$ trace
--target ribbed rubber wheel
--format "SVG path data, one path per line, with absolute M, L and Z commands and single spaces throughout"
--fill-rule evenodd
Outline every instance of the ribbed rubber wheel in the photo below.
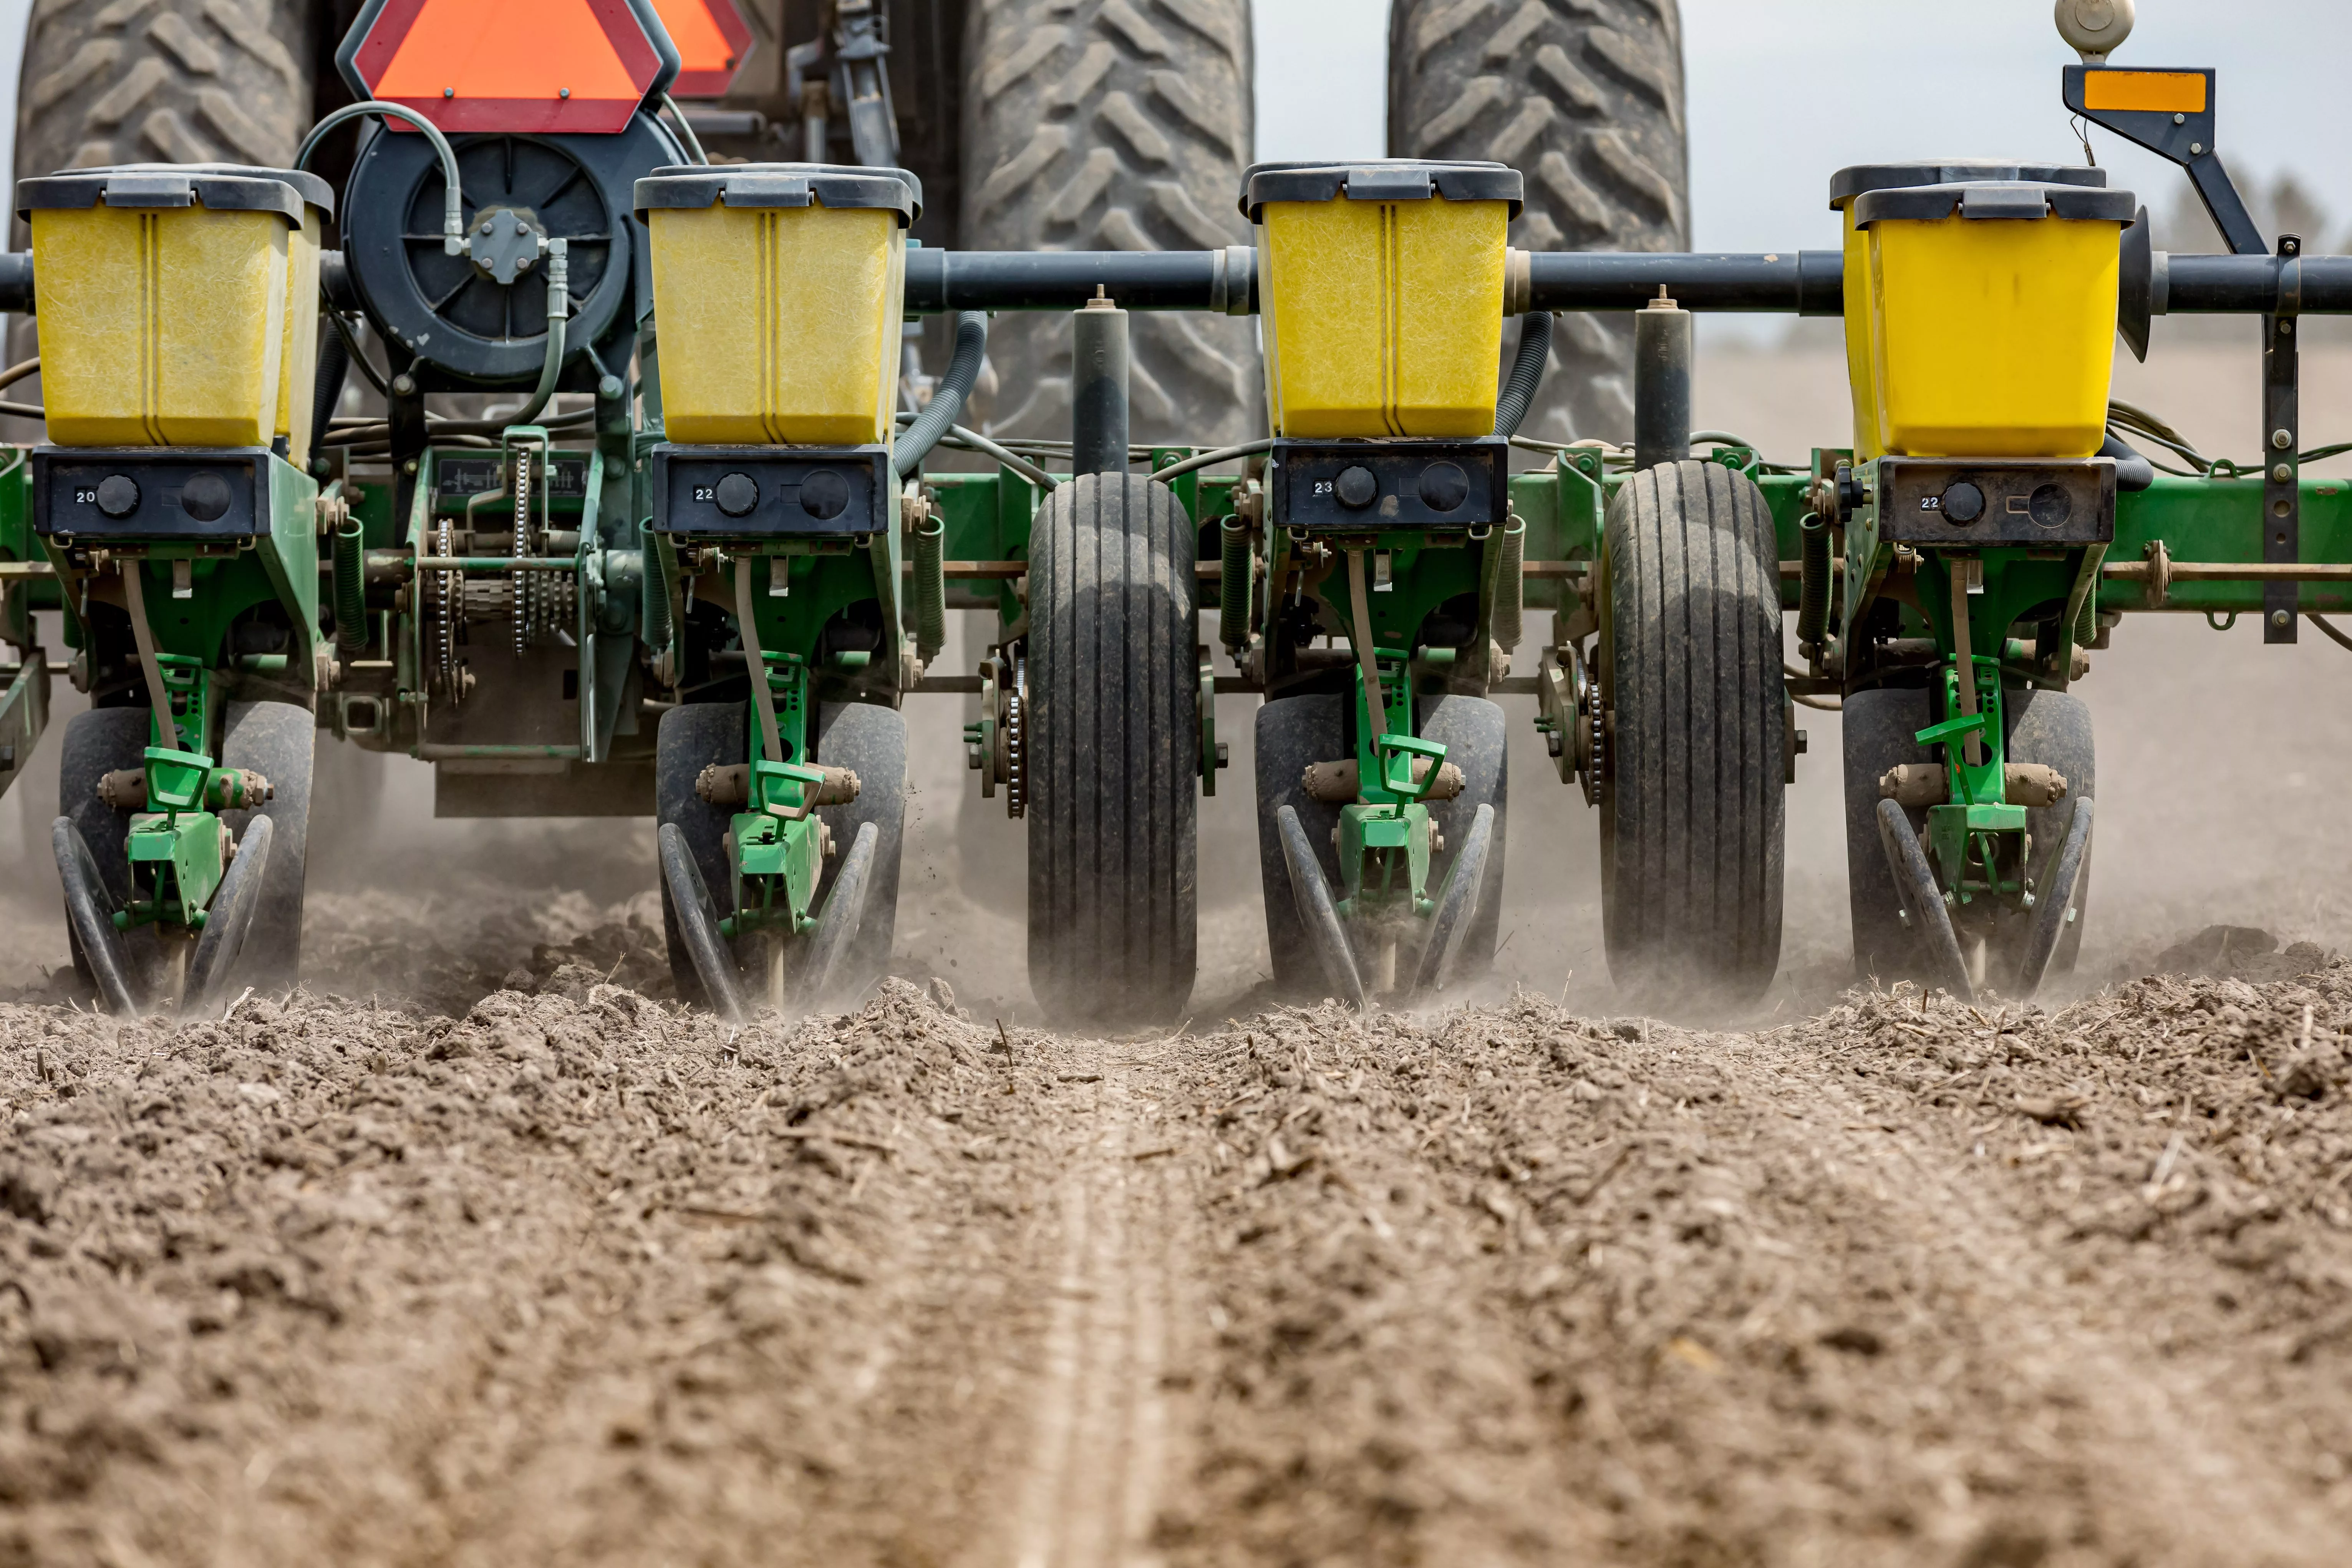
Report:
M 861 826 L 872 824 L 878 831 L 866 884 L 861 924 L 835 969 L 831 989 L 836 998 L 858 996 L 887 973 L 892 953 L 903 847 L 907 779 L 907 725 L 902 712 L 869 703 L 821 705 L 814 760 L 822 765 L 849 767 L 860 775 L 858 798 L 845 805 L 820 807 L 835 846 L 820 885 L 820 899 L 829 899 Z
M 1286 805 L 1297 812 L 1305 842 L 1322 868 L 1327 884 L 1338 880 L 1331 840 L 1339 808 L 1309 796 L 1303 786 L 1303 773 L 1312 763 L 1339 761 L 1353 754 L 1346 735 L 1345 700 L 1336 695 L 1321 694 L 1282 699 L 1264 704 L 1256 714 L 1255 732 L 1255 795 L 1262 888 L 1274 986 L 1284 996 L 1322 996 L 1328 989 L 1326 971 L 1297 907 L 1276 814 Z
M 32 13 L 22 65 L 15 168 L 19 178 L 75 167 L 133 162 L 223 162 L 284 167 L 310 121 L 314 26 L 324 7 L 304 0 L 152 0 L 144 5 L 116 0 L 39 0 Z
M 1526 206 L 1511 230 L 1510 245 L 1529 250 L 1680 250 L 1688 249 L 1687 161 L 1680 23 L 1676 0 L 1396 0 L 1391 9 L 1389 134 L 1393 157 L 1490 159 L 1521 170 L 1526 177 Z M 1629 442 L 1633 432 L 1631 318 L 1571 313 L 1554 334 L 1551 371 L 1520 433 L 1560 442 L 1591 436 Z M 1516 347 L 1516 329 L 1502 349 L 1507 364 Z
M 2017 688 L 2005 693 L 2009 721 L 2008 757 L 2012 763 L 2035 763 L 2053 767 L 2069 781 L 2068 795 L 2053 807 L 2028 810 L 2028 832 L 2033 842 L 2032 859 L 2038 888 L 2048 889 L 2052 866 L 2071 819 L 2070 802 L 2096 797 L 2095 748 L 2091 713 L 2083 700 L 2072 694 Z M 2060 938 L 2047 969 L 2050 974 L 2069 974 L 2075 969 L 2087 920 L 2094 844 L 2086 846 L 2072 898 L 2076 917 Z
M 1197 889 L 1195 858 L 1199 749 L 1193 527 L 1165 485 L 1132 475 L 1081 477 L 1056 489 L 1036 516 L 1030 537 L 1028 671 L 1031 701 L 1028 916 L 1031 988 L 1055 1017 L 1104 1023 L 1173 1019 L 1189 995 L 1195 977 Z
M 977 0 L 969 8 L 966 37 L 961 246 L 975 249 L 1141 250 L 1215 248 L 1250 242 L 1236 200 L 1253 142 L 1251 29 L 1246 0 Z M 1150 312 L 1132 318 L 1132 435 L 1139 442 L 1176 439 L 1211 446 L 1264 435 L 1262 379 L 1251 321 L 1182 312 Z M 989 353 L 996 390 L 974 404 L 987 430 L 1066 439 L 1069 436 L 1071 326 L 1067 311 L 1001 313 L 992 324 Z
M 1777 969 L 1781 931 L 1785 826 L 1785 717 L 1777 554 L 1770 515 L 1754 481 L 1719 465 L 1687 460 L 1636 474 L 1612 500 L 1606 525 L 1607 587 L 1605 689 L 1614 708 L 1613 772 L 1600 807 L 1605 940 L 1612 976 L 1639 998 L 1739 1001 L 1762 992 Z

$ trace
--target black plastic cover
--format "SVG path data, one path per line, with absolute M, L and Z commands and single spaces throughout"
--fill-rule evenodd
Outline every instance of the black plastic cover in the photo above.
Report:
M 1831 179 L 1830 207 L 1841 211 L 1859 195 L 1878 190 L 1989 181 L 2019 182 L 2102 188 L 2107 184 L 2107 170 L 2092 166 L 2023 163 L 2004 160 L 1956 158 L 1857 165 L 1840 170 Z
M 635 182 L 634 203 L 639 216 L 655 209 L 705 209 L 720 203 L 731 208 L 783 208 L 816 205 L 831 209 L 885 208 L 899 213 L 901 227 L 909 226 L 921 214 L 921 188 L 917 175 L 901 169 L 787 163 L 675 166 L 658 169 Z
M 2118 464 L 2105 457 L 2080 460 L 1884 458 L 1877 462 L 1880 541 L 1946 547 L 2000 545 L 2060 547 L 2114 542 Z M 1947 497 L 1957 494 L 1971 499 L 1973 515 L 1964 523 L 1947 509 Z
M 333 193 L 320 177 L 297 171 L 233 169 L 225 165 L 134 164 L 67 172 L 17 183 L 17 213 L 22 217 L 36 210 L 86 210 L 100 205 L 140 209 L 203 207 L 215 211 L 266 211 L 278 214 L 299 226 L 305 219 L 305 200 L 331 216 Z
M 1880 221 L 1935 221 L 1957 215 L 1969 220 L 2036 220 L 2053 216 L 2063 220 L 2134 223 L 2137 203 L 2131 192 L 2029 182 L 1981 181 L 1941 185 L 1884 189 L 1858 197 L 1853 207 L 1855 226 L 1864 227 Z
M 1356 534 L 1402 530 L 1443 531 L 1500 523 L 1508 515 L 1508 440 L 1490 437 L 1472 439 L 1278 440 L 1274 447 L 1265 479 L 1276 526 L 1326 533 Z
M 797 538 L 841 538 L 886 532 L 892 527 L 896 489 L 887 450 L 880 445 L 832 448 L 663 445 L 652 448 L 654 525 L 656 531 L 691 538 L 723 541 Z
M 1451 201 L 1504 201 L 1510 204 L 1510 216 L 1517 218 L 1524 205 L 1524 180 L 1519 172 L 1499 163 L 1385 160 L 1357 163 L 1272 163 L 1251 165 L 1244 173 L 1240 211 L 1255 224 L 1265 204 L 1271 202 L 1319 203 L 1343 199 L 1373 202 L 1427 200 L 1433 195 Z
M 38 535 L 89 540 L 217 541 L 251 538 L 268 531 L 267 447 L 230 448 L 196 452 L 184 449 L 38 447 L 30 455 L 34 527 Z M 136 486 L 136 504 L 120 516 L 100 508 L 100 486 L 122 476 Z M 194 516 L 181 501 L 189 486 L 199 481 L 199 489 L 212 492 Z M 119 485 L 107 498 L 111 501 L 122 493 Z

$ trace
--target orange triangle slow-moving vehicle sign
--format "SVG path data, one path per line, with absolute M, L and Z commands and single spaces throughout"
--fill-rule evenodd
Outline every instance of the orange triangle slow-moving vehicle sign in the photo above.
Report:
M 726 93 L 752 46 L 752 35 L 735 0 L 652 0 L 682 58 L 681 68 L 673 91 L 681 98 L 717 98 Z
M 619 132 L 648 95 L 667 90 L 677 76 L 680 57 L 651 0 L 369 0 L 338 52 L 338 66 L 355 92 L 414 108 L 445 132 Z

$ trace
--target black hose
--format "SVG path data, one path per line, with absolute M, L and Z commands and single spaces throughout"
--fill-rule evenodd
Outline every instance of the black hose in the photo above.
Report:
M 326 329 L 321 334 L 316 367 L 311 440 L 314 446 L 323 441 L 341 396 L 350 364 L 349 351 L 341 333 L 322 315 L 321 325 Z
M 1832 575 L 1829 521 L 1810 512 L 1801 521 L 1801 592 L 1797 630 L 1798 645 L 1809 658 L 1817 658 L 1828 621 Z
M 948 370 L 935 391 L 930 403 L 898 437 L 893 448 L 893 471 L 900 479 L 918 470 L 924 458 L 954 424 L 979 376 L 986 347 L 987 318 L 982 311 L 960 311 L 957 316 L 955 346 Z
M 1221 521 L 1220 640 L 1230 650 L 1238 650 L 1246 646 L 1249 635 L 1248 626 L 1252 583 L 1252 546 L 1248 527 L 1239 516 L 1228 516 Z
M 2098 456 L 2116 460 L 2118 491 L 2130 492 L 2146 490 L 2153 485 L 2155 475 L 2154 467 L 2148 458 L 2137 452 L 2117 435 L 2109 432 Z
M 1523 315 L 1521 331 L 1512 369 L 1496 405 L 1495 434 L 1506 437 L 1515 436 L 1528 415 L 1547 370 L 1553 331 L 1553 319 L 1549 312 L 1537 311 Z

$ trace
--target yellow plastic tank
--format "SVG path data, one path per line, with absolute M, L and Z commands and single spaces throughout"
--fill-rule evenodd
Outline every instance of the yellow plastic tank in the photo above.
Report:
M 921 211 L 917 177 L 901 170 L 787 163 L 667 168 L 635 182 L 635 203 L 650 233 L 664 422 L 668 439 L 685 444 L 846 446 L 888 444 L 892 437 L 902 330 L 905 232 Z
M 1390 161 L 1352 165 L 1264 163 L 1246 172 L 1241 209 L 1256 227 L 1269 415 L 1274 434 L 1297 438 L 1461 437 L 1491 435 L 1497 393 L 1507 225 L 1524 205 L 1520 174 L 1498 163 Z
M 1851 388 L 1856 461 L 1865 461 L 1887 453 L 1879 426 L 1872 331 L 1875 307 L 1872 292 L 1866 233 L 1854 223 L 1853 205 L 1861 196 L 1875 191 L 1987 181 L 2016 181 L 2105 188 L 2108 180 L 2105 169 L 2074 165 L 2037 164 L 2000 160 L 1945 159 L 1859 165 L 1840 170 L 1831 181 L 1830 205 L 1841 215 L 1843 232 L 1844 338 Z
M 1867 235 L 1872 365 L 1879 435 L 1889 456 L 2086 458 L 2104 444 L 2117 317 L 2121 233 L 2134 220 L 2135 199 L 2126 192 L 2031 182 L 1977 182 L 1874 191 L 1853 203 L 1853 225 Z
M 146 164 L 71 171 L 21 183 L 16 197 L 32 233 L 43 397 L 49 441 L 66 447 L 258 447 L 282 437 L 295 463 L 308 458 L 318 315 L 318 261 L 321 223 L 332 211 L 332 192 L 323 180 L 309 173 L 239 166 Z

